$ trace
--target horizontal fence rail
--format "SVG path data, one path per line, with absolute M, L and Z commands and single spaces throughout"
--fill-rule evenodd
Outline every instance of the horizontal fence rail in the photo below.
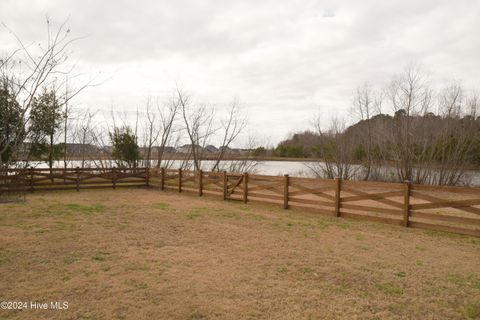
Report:
M 75 168 L 71 169 L 57 168 L 47 169 L 32 168 L 28 169 L 4 169 L 0 170 L 0 194 L 4 193 L 21 192 L 29 192 L 51 190 L 73 190 L 107 188 L 113 188 L 129 186 L 144 186 L 148 185 L 148 168 L 140 168 L 127 169 L 119 168 L 98 169 L 88 168 Z
M 320 179 L 283 176 L 271 176 L 243 173 L 213 172 L 158 168 L 144 168 L 122 169 L 118 168 L 98 169 L 14 169 L 0 170 L 0 193 L 48 190 L 74 190 L 98 188 L 114 188 L 128 186 L 148 186 L 162 190 L 193 193 L 199 196 L 208 195 L 217 196 L 225 200 L 265 203 L 279 205 L 285 209 L 294 208 L 313 211 L 319 214 L 385 223 L 408 227 L 420 228 L 464 234 L 480 237 L 480 188 L 429 186 L 406 183 L 392 183 Z
M 191 171 L 176 169 L 151 169 L 150 174 L 150 185 L 161 190 L 171 190 L 194 193 L 200 196 L 207 194 L 221 197 L 225 200 L 266 203 L 279 205 L 285 209 L 294 208 L 312 211 L 326 215 L 391 224 L 407 227 L 411 227 L 458 233 L 480 237 L 480 188 L 472 188 L 417 185 L 408 183 L 393 183 L 320 179 L 283 176 L 271 176 L 243 173 Z

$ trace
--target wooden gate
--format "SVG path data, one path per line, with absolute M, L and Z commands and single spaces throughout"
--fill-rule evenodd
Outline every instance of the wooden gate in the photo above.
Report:
M 245 187 L 244 175 L 236 173 L 225 173 L 224 194 L 225 199 L 235 200 L 239 201 L 243 201 L 243 198 Z

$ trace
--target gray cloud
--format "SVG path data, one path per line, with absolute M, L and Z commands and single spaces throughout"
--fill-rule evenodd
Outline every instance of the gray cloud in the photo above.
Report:
M 445 81 L 452 77 L 460 79 L 469 87 L 480 89 L 479 69 L 480 37 L 476 34 L 480 28 L 480 2 L 467 0 L 385 1 L 280 1 L 142 1 L 53 1 L 3 0 L 0 4 L 0 19 L 30 43 L 45 38 L 44 18 L 47 13 L 56 23 L 70 15 L 69 25 L 74 34 L 89 36 L 74 46 L 74 57 L 83 72 L 100 72 L 111 80 L 101 86 L 84 93 L 78 100 L 84 106 L 107 108 L 112 102 L 122 108 L 133 110 L 142 105 L 147 95 L 166 94 L 179 81 L 200 99 L 220 105 L 236 97 L 242 101 L 251 117 L 251 125 L 263 135 L 271 135 L 274 142 L 284 137 L 287 132 L 306 127 L 311 116 L 319 107 L 326 119 L 335 115 L 342 117 L 348 116 L 352 92 L 365 81 L 382 84 L 411 61 L 420 62 L 432 71 L 434 78 Z M 2 49 L 7 50 L 16 44 L 3 28 L 0 33 Z

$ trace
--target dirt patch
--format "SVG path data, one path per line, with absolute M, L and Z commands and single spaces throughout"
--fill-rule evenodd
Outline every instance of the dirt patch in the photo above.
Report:
M 0 318 L 19 319 L 263 319 L 402 319 L 409 318 L 432 319 L 479 319 L 480 312 L 480 238 L 319 216 L 308 212 L 278 209 L 272 206 L 252 205 L 143 189 L 126 189 L 114 191 L 57 192 L 28 195 L 26 203 L 0 205 L 0 300 L 5 301 L 69 301 L 69 310 L 46 310 L 0 311 Z

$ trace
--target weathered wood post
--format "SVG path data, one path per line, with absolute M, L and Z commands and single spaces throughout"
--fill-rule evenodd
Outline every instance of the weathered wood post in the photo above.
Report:
M 288 209 L 288 202 L 289 198 L 288 194 L 289 190 L 289 176 L 290 175 L 286 174 L 284 176 L 284 192 L 283 203 L 283 207 L 284 209 Z
M 34 190 L 34 168 L 32 167 L 31 166 L 29 170 L 30 174 L 30 190 L 33 194 Z
M 198 170 L 199 186 L 198 194 L 199 196 L 203 196 L 203 172 L 202 170 Z
M 77 166 L 75 170 L 76 172 L 76 188 L 77 192 L 79 191 L 80 179 L 80 168 Z
M 337 217 L 341 216 L 340 215 L 340 211 L 341 193 L 341 178 L 336 178 L 335 181 L 335 208 L 334 215 Z
M 116 189 L 116 167 L 113 167 L 112 170 L 112 185 L 113 189 Z
M 160 173 L 161 175 L 160 188 L 163 192 L 164 188 L 165 172 L 165 169 L 166 168 L 162 167 L 160 172 L 162 173 Z
M 243 202 L 246 204 L 248 201 L 248 174 L 246 171 L 243 175 L 244 188 L 243 193 Z
M 404 181 L 403 185 L 404 191 L 404 211 L 403 224 L 406 228 L 407 227 L 409 226 L 410 206 L 410 193 L 411 185 L 410 181 L 406 180 L 408 181 Z
M 180 167 L 178 170 L 178 192 L 181 193 L 182 191 L 182 170 Z
M 227 172 L 225 171 L 223 171 L 223 200 L 225 200 L 227 199 L 228 183 Z
M 149 184 L 150 180 L 150 168 L 148 167 L 146 167 L 146 170 L 145 175 L 146 173 L 145 180 L 146 186 L 147 186 L 151 185 Z

